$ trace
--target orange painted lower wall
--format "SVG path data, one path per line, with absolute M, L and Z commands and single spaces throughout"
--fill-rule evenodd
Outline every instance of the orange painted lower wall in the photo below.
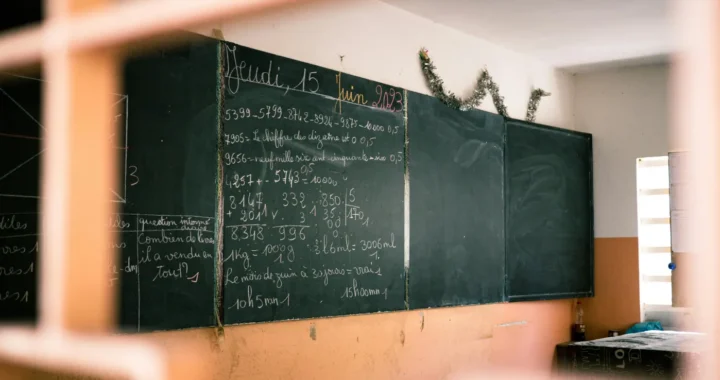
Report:
M 552 370 L 555 345 L 568 340 L 571 320 L 571 300 L 533 302 L 436 309 L 334 318 L 226 327 L 224 342 L 218 344 L 213 330 L 203 329 L 149 334 L 151 339 L 164 345 L 173 345 L 176 341 L 193 340 L 206 359 L 205 366 L 214 379 L 424 379 L 441 379 L 471 376 L 497 366 L 549 374 Z
M 569 340 L 572 311 L 572 300 L 559 300 L 433 309 L 367 315 L 226 327 L 224 341 L 218 342 L 214 329 L 197 329 L 147 334 L 145 338 L 168 348 L 190 344 L 204 367 L 203 371 L 213 380 L 268 379 L 413 379 L 475 379 L 485 375 L 495 378 L 487 372 L 497 367 L 532 373 L 545 379 L 553 372 L 555 345 Z M 36 379 L 88 379 L 84 377 L 59 377 L 40 372 L 16 369 L 0 363 L 0 378 Z
M 640 321 L 639 268 L 638 237 L 625 237 L 621 238 L 595 238 L 595 294 L 593 298 L 583 299 L 586 326 L 588 339 L 594 339 L 606 337 L 609 330 L 618 330 L 622 332 L 633 324 Z

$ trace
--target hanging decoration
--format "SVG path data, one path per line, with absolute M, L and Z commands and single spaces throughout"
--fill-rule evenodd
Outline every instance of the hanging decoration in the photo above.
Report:
M 552 95 L 550 93 L 545 91 L 541 89 L 534 89 L 531 93 L 530 99 L 529 99 L 527 111 L 526 116 L 526 121 L 533 122 L 535 121 L 537 111 L 539 103 L 542 97 L 548 96 Z
M 498 114 L 504 117 L 508 117 L 507 109 L 504 103 L 504 97 L 500 95 L 499 88 L 490 75 L 486 68 L 482 70 L 477 80 L 472 93 L 467 99 L 461 99 L 453 93 L 445 90 L 443 80 L 435 73 L 436 68 L 429 56 L 427 49 L 423 48 L 419 51 L 419 56 L 423 73 L 427 83 L 433 95 L 449 107 L 465 111 L 478 107 L 489 91 Z M 551 95 L 541 89 L 534 89 L 531 95 L 528 107 L 527 115 L 528 121 L 534 121 L 536 111 L 541 97 Z

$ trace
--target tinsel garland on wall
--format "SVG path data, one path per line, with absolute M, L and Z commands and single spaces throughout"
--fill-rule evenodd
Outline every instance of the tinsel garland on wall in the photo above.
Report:
M 530 122 L 534 122 L 535 120 L 536 114 L 539 104 L 541 98 L 546 96 L 550 96 L 551 94 L 541 89 L 534 89 L 531 93 L 530 99 L 529 99 L 527 111 L 526 116 L 526 120 Z
M 482 70 L 471 95 L 465 99 L 461 99 L 453 93 L 445 90 L 443 80 L 435 73 L 436 68 L 429 56 L 427 49 L 422 48 L 419 53 L 422 69 L 427 83 L 433 95 L 445 104 L 455 109 L 466 111 L 478 107 L 489 91 L 495 107 L 498 113 L 504 117 L 508 117 L 506 106 L 504 104 L 504 98 L 500 95 L 498 87 L 490 75 L 487 69 Z M 530 121 L 534 121 L 536 112 L 541 98 L 551 94 L 541 89 L 534 89 L 531 94 L 526 115 L 526 120 Z

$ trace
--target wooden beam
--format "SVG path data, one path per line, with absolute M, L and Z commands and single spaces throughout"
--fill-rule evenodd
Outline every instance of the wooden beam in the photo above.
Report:
M 114 239 L 107 224 L 116 205 L 110 201 L 116 172 L 115 155 L 114 106 L 117 88 L 118 59 L 110 49 L 98 49 L 91 51 L 70 51 L 67 46 L 57 45 L 47 52 L 44 68 L 45 80 L 43 123 L 44 129 L 41 186 L 41 213 L 39 310 L 41 328 L 49 330 L 65 330 L 96 333 L 109 331 L 114 328 L 115 298 L 108 284 L 109 269 L 114 259 L 114 252 L 110 248 Z M 50 1 L 53 15 L 60 18 L 96 7 L 109 0 L 70 0 L 59 2 Z
M 689 285 L 682 289 L 677 289 L 692 307 L 699 332 L 708 332 L 708 343 L 699 359 L 702 370 L 702 378 L 713 379 L 720 377 L 720 361 L 715 359 L 720 352 L 720 281 L 717 271 L 720 263 L 720 197 L 720 117 L 720 109 L 716 106 L 720 101 L 720 0 L 696 1 L 675 0 L 673 10 L 678 22 L 678 53 L 674 56 L 671 74 L 673 131 L 670 135 L 675 139 L 671 146 L 688 148 L 689 181 L 692 185 L 687 192 L 683 192 L 681 202 L 692 207 L 688 209 L 691 252 L 676 257 L 687 271 L 684 277 L 690 281 L 673 282 L 675 286 Z M 683 363 L 683 368 L 689 368 L 698 363 Z
M 296 0 L 245 0 L 239 1 L 217 0 L 163 0 L 141 1 L 122 1 L 106 7 L 100 12 L 86 12 L 65 17 L 67 10 L 63 11 L 58 3 L 63 4 L 67 1 L 50 2 L 48 13 L 60 15 L 58 20 L 51 20 L 40 26 L 30 27 L 0 38 L 0 69 L 38 63 L 42 59 L 43 51 L 66 44 L 70 50 L 116 47 L 153 38 L 177 30 L 193 28 L 259 12 L 270 8 L 297 2 Z M 95 8 L 99 0 L 82 0 L 88 7 Z M 81 1 L 73 0 L 71 4 Z

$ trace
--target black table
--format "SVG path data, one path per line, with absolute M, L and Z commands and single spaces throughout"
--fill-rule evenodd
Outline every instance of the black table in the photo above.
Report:
M 644 332 L 600 339 L 591 341 L 563 343 L 556 347 L 558 372 L 565 375 L 596 375 L 601 378 L 652 378 L 663 379 L 694 378 L 700 375 L 699 358 L 705 338 L 705 334 L 682 332 L 657 331 Z

